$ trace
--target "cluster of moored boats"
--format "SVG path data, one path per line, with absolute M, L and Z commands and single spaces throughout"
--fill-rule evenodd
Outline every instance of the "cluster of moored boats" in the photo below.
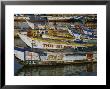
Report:
M 86 27 L 84 27 L 83 23 L 79 25 L 80 26 L 76 28 L 76 23 L 74 23 L 74 25 L 67 24 L 63 25 L 60 26 L 64 26 L 64 30 L 63 28 L 58 26 L 58 25 L 54 20 L 53 24 L 49 25 L 49 19 L 46 23 L 44 27 L 41 27 L 46 29 L 38 29 L 34 28 L 37 27 L 33 25 L 36 25 L 25 18 L 24 19 L 30 27 L 31 29 L 26 30 L 25 32 L 19 31 L 18 30 L 17 34 L 23 42 L 25 42 L 29 49 L 30 48 L 32 49 L 30 50 L 26 49 L 28 48 L 23 48 L 16 46 L 15 49 L 15 55 L 19 60 L 20 63 L 36 65 L 36 64 L 41 65 L 49 64 L 51 65 L 60 63 L 64 64 L 68 64 L 70 62 L 74 63 L 77 59 L 78 62 L 77 63 L 87 62 L 87 59 L 90 60 L 96 59 L 96 56 L 93 55 L 96 53 L 92 52 L 93 50 L 88 51 L 90 52 L 85 52 L 85 54 L 84 51 L 81 52 L 85 55 L 79 55 L 77 56 L 73 54 L 73 55 L 71 56 L 67 56 L 64 54 L 71 54 L 71 52 L 71 51 L 64 52 L 64 50 L 71 49 L 76 50 L 74 49 L 83 48 L 96 47 L 97 38 L 96 33 L 96 29 L 90 29 Z M 35 51 L 32 50 L 35 49 L 44 50 L 42 53 Z M 72 53 L 76 52 L 74 51 L 72 51 Z M 75 51 L 77 52 L 77 53 L 80 51 Z M 79 30 L 80 28 L 80 32 Z M 41 56 L 42 55 L 44 56 Z

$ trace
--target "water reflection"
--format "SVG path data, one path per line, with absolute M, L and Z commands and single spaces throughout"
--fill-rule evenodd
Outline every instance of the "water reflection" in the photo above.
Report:
M 93 64 L 87 64 L 86 67 L 86 71 L 89 72 L 93 72 Z
M 77 65 L 73 65 L 59 66 L 46 66 L 32 67 L 24 67 L 18 70 L 15 74 L 15 76 L 96 76 L 97 74 L 97 65 L 95 62 L 94 64 L 90 63 L 90 64 Z

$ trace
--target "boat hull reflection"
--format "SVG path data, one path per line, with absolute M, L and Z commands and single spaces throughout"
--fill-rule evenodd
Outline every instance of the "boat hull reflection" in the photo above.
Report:
M 15 76 L 96 76 L 97 74 L 97 63 L 89 63 L 91 64 L 87 64 L 79 65 L 81 64 L 71 65 L 67 65 L 63 66 L 65 65 L 61 66 L 63 65 L 59 66 L 44 66 L 30 67 L 24 67 L 18 70 L 15 74 Z

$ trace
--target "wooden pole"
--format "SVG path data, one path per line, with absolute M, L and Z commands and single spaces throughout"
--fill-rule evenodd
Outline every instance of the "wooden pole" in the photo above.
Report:
M 32 41 L 31 45 L 32 43 L 32 48 L 31 52 L 33 53 L 33 39 Z M 32 63 L 32 58 L 34 57 L 31 57 L 31 65 Z M 33 55 L 32 54 L 32 56 L 33 56 Z

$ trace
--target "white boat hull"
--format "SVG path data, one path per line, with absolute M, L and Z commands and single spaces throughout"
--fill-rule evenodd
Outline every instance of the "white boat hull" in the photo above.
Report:
M 33 40 L 29 37 L 26 35 L 20 34 L 18 33 L 19 36 L 29 47 L 34 48 L 47 49 L 58 49 L 71 48 L 75 48 L 75 46 L 71 45 L 67 44 L 69 45 L 65 44 L 58 44 L 46 42 L 39 41 L 37 40 Z M 83 45 L 82 47 L 84 47 Z
M 35 52 L 25 51 L 20 51 L 15 49 L 14 51 L 15 57 L 16 57 L 22 61 L 29 60 L 34 60 L 32 61 L 36 60 L 47 61 L 71 61 L 78 60 L 82 60 L 86 59 L 86 56 L 85 55 L 81 56 L 83 55 L 74 55 L 66 56 L 65 54 L 61 53 L 59 53 L 47 52 L 47 55 L 45 56 L 39 56 L 39 54 Z

